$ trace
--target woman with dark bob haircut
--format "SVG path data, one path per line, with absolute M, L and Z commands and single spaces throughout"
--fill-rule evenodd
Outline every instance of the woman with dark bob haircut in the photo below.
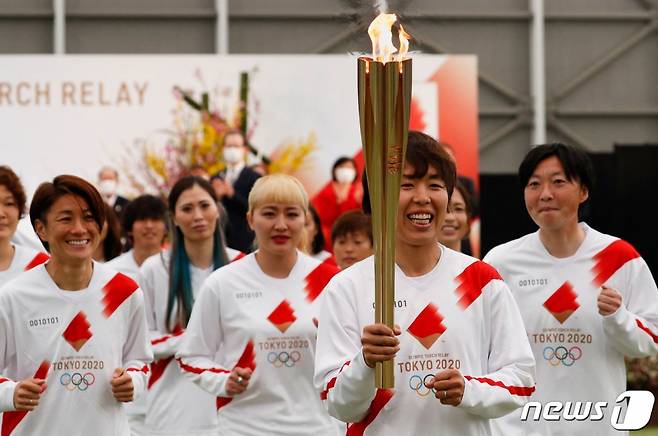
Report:
M 83 179 L 67 174 L 40 185 L 34 194 L 30 210 L 30 219 L 37 234 L 50 253 L 50 261 L 22 274 L 8 284 L 0 294 L 0 368 L 6 368 L 0 378 L 0 408 L 3 432 L 21 436 L 57 433 L 71 435 L 130 436 L 130 429 L 121 403 L 133 401 L 145 388 L 149 371 L 148 364 L 152 359 L 146 326 L 142 292 L 133 280 L 92 260 L 92 254 L 99 242 L 99 234 L 104 220 L 102 199 L 94 187 Z
M 389 236 L 395 244 L 395 300 L 393 306 L 395 327 L 376 322 L 373 299 L 376 277 L 374 255 L 354 264 L 335 276 L 324 289 L 318 329 L 315 362 L 315 385 L 330 415 L 348 424 L 355 433 L 369 435 L 491 435 L 490 418 L 506 415 L 524 404 L 534 389 L 534 361 L 523 327 L 523 322 L 508 288 L 492 267 L 472 257 L 443 247 L 437 240 L 456 180 L 455 163 L 436 140 L 423 133 L 410 131 L 408 137 L 407 151 L 401 166 L 401 187 L 397 205 L 396 233 Z M 379 362 L 390 361 L 394 367 L 395 389 L 378 389 L 375 383 L 375 368 Z M 381 210 L 373 210 L 371 215 L 382 214 Z M 373 233 L 376 244 L 381 234 Z
M 138 281 L 139 268 L 147 258 L 162 252 L 162 244 L 167 232 L 167 213 L 166 206 L 160 198 L 152 195 L 145 194 L 138 197 L 127 204 L 123 210 L 122 219 L 123 230 L 127 239 L 127 245 L 131 248 L 121 255 L 107 262 L 107 266 L 125 274 Z M 139 400 L 126 405 L 126 411 L 133 436 L 139 436 L 145 434 L 145 416 L 148 397 L 145 395 Z M 112 209 L 110 214 L 116 216 Z
M 0 165 L 0 287 L 22 272 L 40 264 L 48 259 L 47 255 L 27 247 L 12 243 L 12 238 L 15 234 L 19 220 L 25 214 L 26 196 L 20 180 L 10 167 Z
M 209 182 L 199 176 L 187 176 L 180 179 L 173 187 L 168 197 L 168 208 L 173 226 L 173 237 L 171 249 L 148 258 L 141 267 L 138 280 L 145 292 L 147 317 L 151 333 L 158 377 L 150 385 L 145 424 L 148 432 L 164 435 L 175 435 L 216 436 L 218 429 L 216 398 L 200 389 L 184 377 L 174 359 L 190 317 L 202 284 L 210 273 L 240 256 L 239 252 L 226 248 L 220 222 L 220 210 L 215 192 Z
M 625 356 L 636 357 L 655 355 L 658 351 L 658 289 L 646 263 L 632 245 L 616 237 L 599 232 L 580 220 L 579 216 L 593 189 L 594 175 L 590 158 L 584 150 L 560 143 L 535 146 L 525 157 L 519 168 L 519 176 L 528 213 L 538 227 L 538 231 L 493 248 L 484 259 L 494 265 L 509 285 L 520 308 L 537 365 L 537 389 L 532 399 L 544 404 L 549 401 L 560 401 L 575 404 L 604 401 L 614 404 L 618 395 L 626 390 Z M 566 421 L 521 421 L 519 413 L 514 413 L 494 423 L 500 427 L 500 434 L 536 434 L 567 435 L 579 434 L 614 435 L 619 434 L 606 420 Z

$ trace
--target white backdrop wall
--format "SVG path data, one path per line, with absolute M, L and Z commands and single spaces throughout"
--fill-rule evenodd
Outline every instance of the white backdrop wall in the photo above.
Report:
M 144 141 L 155 147 L 162 146 L 174 125 L 174 111 L 178 103 L 173 94 L 174 85 L 192 91 L 197 99 L 204 90 L 211 94 L 211 105 L 230 117 L 238 101 L 240 72 L 250 71 L 249 123 L 253 130 L 252 143 L 268 154 L 283 143 L 301 141 L 314 134 L 317 146 L 300 173 L 311 195 L 329 179 L 331 165 L 339 155 L 354 156 L 360 148 L 360 141 L 356 89 L 356 59 L 349 55 L 316 56 L 312 55 L 148 56 L 16 56 L 0 56 L 0 161 L 18 172 L 30 193 L 43 181 L 62 173 L 73 173 L 94 181 L 101 166 L 109 164 L 119 168 L 121 172 L 139 171 L 137 162 L 124 162 L 135 142 Z M 430 78 L 447 58 L 439 55 L 425 55 L 414 58 L 414 98 L 422 109 L 427 132 L 435 136 L 439 133 L 438 101 L 442 92 Z M 122 190 L 133 195 L 124 178 Z

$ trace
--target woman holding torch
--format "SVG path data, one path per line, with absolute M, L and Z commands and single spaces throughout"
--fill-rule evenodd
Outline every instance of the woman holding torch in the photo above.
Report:
M 130 436 L 130 430 L 121 403 L 133 401 L 145 388 L 152 356 L 148 342 L 142 292 L 132 279 L 92 260 L 92 255 L 98 244 L 105 216 L 102 197 L 91 184 L 75 176 L 63 175 L 39 186 L 34 195 L 30 210 L 30 218 L 34 229 L 51 256 L 49 261 L 22 274 L 8 284 L 0 294 L 0 368 L 6 368 L 0 378 L 1 431 L 3 435 L 65 435 Z
M 178 356 L 180 366 L 188 377 L 205 390 L 218 397 L 220 435 L 337 435 L 338 428 L 323 409 L 312 382 L 317 320 L 322 289 L 338 268 L 309 257 L 299 250 L 305 246 L 305 224 L 308 217 L 308 198 L 300 182 L 291 176 L 278 174 L 259 178 L 249 196 L 248 223 L 255 233 L 258 251 L 213 273 L 204 284 Z
M 348 433 L 366 435 L 401 434 L 425 435 L 448 434 L 491 435 L 490 419 L 504 415 L 523 405 L 534 390 L 534 360 L 524 332 L 521 317 L 508 288 L 493 268 L 477 259 L 443 248 L 437 240 L 454 186 L 456 175 L 454 163 L 434 139 L 419 132 L 410 132 L 402 173 L 395 237 L 396 258 L 394 307 L 396 326 L 392 328 L 374 322 L 374 270 L 372 257 L 352 266 L 333 278 L 324 291 L 325 297 L 320 315 L 315 371 L 315 381 L 330 415 L 349 424 Z M 395 390 L 376 388 L 374 367 L 378 362 L 394 361 Z

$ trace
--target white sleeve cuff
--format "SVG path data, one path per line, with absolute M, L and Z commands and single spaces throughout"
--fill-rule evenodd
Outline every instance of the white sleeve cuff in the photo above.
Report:
M 14 392 L 18 383 L 13 381 L 7 380 L 0 384 L 0 412 L 15 411 L 13 396 L 14 398 Z
M 629 312 L 622 303 L 618 309 L 614 313 L 607 315 L 602 315 L 603 321 L 606 323 L 610 323 L 615 324 L 620 326 L 624 326 L 627 322 L 630 314 Z

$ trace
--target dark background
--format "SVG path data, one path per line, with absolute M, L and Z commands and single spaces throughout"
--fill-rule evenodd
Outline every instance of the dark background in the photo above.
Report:
M 584 219 L 589 225 L 597 230 L 623 239 L 631 243 L 638 251 L 648 264 L 655 279 L 658 273 L 658 212 L 655 204 L 658 199 L 658 144 L 616 144 L 612 153 L 591 153 L 596 175 L 594 190 L 590 194 L 590 203 Z M 525 208 L 522 191 L 516 174 L 500 174 L 492 175 L 482 174 L 480 180 L 481 191 L 480 199 L 482 255 L 486 254 L 493 247 L 537 230 L 536 226 L 529 217 Z

